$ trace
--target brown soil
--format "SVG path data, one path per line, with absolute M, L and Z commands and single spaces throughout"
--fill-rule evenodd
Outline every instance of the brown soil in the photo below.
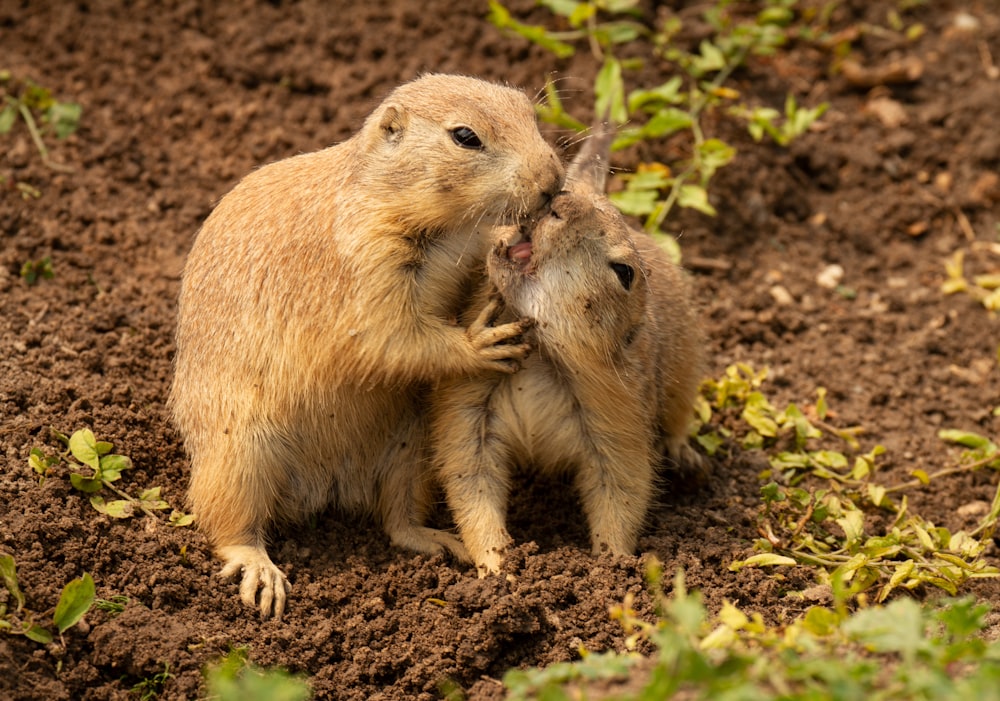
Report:
M 594 561 L 576 503 L 560 485 L 525 477 L 511 504 L 510 530 L 521 545 L 512 558 L 516 580 L 478 579 L 468 567 L 395 549 L 373 524 L 326 512 L 310 527 L 276 537 L 270 552 L 294 585 L 285 621 L 262 623 L 238 602 L 236 583 L 221 581 L 202 533 L 143 518 L 113 520 L 96 513 L 59 470 L 41 485 L 26 464 L 32 446 L 53 446 L 49 426 L 68 432 L 86 425 L 136 462 L 121 483 L 131 491 L 158 484 L 171 505 L 182 505 L 189 466 L 164 407 L 170 379 L 176 294 L 183 260 L 202 219 L 243 174 L 260 164 L 343 140 L 390 88 L 425 71 L 466 72 L 539 90 L 550 71 L 560 77 L 569 109 L 585 115 L 596 63 L 586 54 L 564 62 L 491 28 L 479 3 L 425 2 L 139 2 L 85 1 L 0 4 L 0 66 L 84 105 L 81 129 L 66 141 L 52 143 L 54 158 L 76 169 L 64 175 L 43 167 L 23 127 L 0 139 L 0 233 L 0 437 L 5 461 L 0 489 L 0 551 L 15 555 L 28 609 L 45 613 L 67 581 L 89 571 L 101 599 L 124 594 L 130 602 L 119 617 L 95 610 L 65 635 L 65 648 L 40 646 L 20 636 L 0 636 L 0 697 L 19 699 L 125 699 L 134 683 L 170 668 L 161 699 L 194 698 L 204 692 L 200 670 L 235 646 L 248 646 L 251 660 L 307 674 L 320 699 L 436 698 L 440 681 L 451 678 L 477 699 L 502 697 L 499 679 L 507 668 L 573 659 L 578 649 L 622 648 L 623 634 L 606 610 L 631 592 L 641 612 L 650 613 L 641 557 Z M 906 14 L 928 30 L 912 43 L 889 31 L 870 31 L 854 42 L 856 57 L 867 68 L 914 56 L 925 65 L 917 81 L 862 90 L 831 71 L 831 53 L 802 41 L 773 59 L 755 58 L 733 80 L 746 101 L 779 107 L 790 90 L 805 104 L 832 103 L 822 127 L 785 149 L 753 142 L 739 125 L 722 116 L 707 127 L 739 148 L 739 157 L 712 182 L 717 219 L 684 212 L 671 222 L 689 262 L 708 259 L 725 265 L 694 265 L 713 376 L 737 360 L 772 369 L 767 391 L 776 404 L 809 402 L 824 385 L 841 424 L 863 424 L 869 441 L 886 444 L 890 477 L 952 464 L 958 453 L 936 437 L 939 427 L 956 427 L 996 436 L 998 320 L 965 295 L 942 296 L 943 259 L 962 246 L 974 271 L 995 270 L 1000 207 L 1000 131 L 996 123 L 1000 83 L 989 67 L 1000 62 L 1000 12 L 993 1 L 941 0 Z M 783 582 L 751 569 L 731 574 L 726 565 L 751 551 L 761 457 L 734 450 L 704 487 L 668 482 L 650 517 L 640 549 L 685 572 L 713 610 L 726 598 L 781 622 L 805 606 L 783 593 L 811 585 L 810 572 L 791 570 Z M 956 529 L 975 521 L 958 507 L 992 498 L 994 475 L 979 473 L 949 479 L 910 499 L 926 518 Z M 888 3 L 843 2 L 832 17 L 835 31 L 867 22 L 885 28 Z M 29 287 L 18 275 L 23 261 L 51 256 L 56 277 Z M 665 144 L 618 155 L 618 166 L 678 156 Z M 832 262 L 843 266 L 845 295 L 816 284 L 816 275 Z M 891 98 L 902 109 L 902 124 L 886 125 L 877 98 Z M 697 43 L 702 31 L 692 10 L 683 40 Z M 13 180 L 38 187 L 41 198 L 22 200 Z M 1000 589 L 988 580 L 970 590 L 995 600 Z M 792 295 L 791 304 L 779 304 L 769 291 L 778 283 Z M 977 19 L 977 29 L 959 28 L 960 11 Z

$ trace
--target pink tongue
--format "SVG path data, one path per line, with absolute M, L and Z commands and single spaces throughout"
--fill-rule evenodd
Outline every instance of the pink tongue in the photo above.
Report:
M 520 264 L 527 263 L 530 259 L 532 251 L 532 242 L 523 242 L 511 246 L 508 250 L 508 258 L 513 261 Z

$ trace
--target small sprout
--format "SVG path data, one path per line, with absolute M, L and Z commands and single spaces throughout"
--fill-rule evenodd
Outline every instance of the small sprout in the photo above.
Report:
M 20 277 L 29 285 L 34 285 L 39 279 L 52 279 L 54 275 L 52 264 L 51 257 L 47 256 L 40 260 L 28 260 L 23 263 L 20 270 Z
M 161 487 L 154 487 L 142 490 L 137 498 L 115 486 L 123 471 L 133 468 L 132 460 L 126 456 L 112 453 L 113 444 L 105 441 L 98 441 L 91 429 L 80 429 L 68 437 L 52 428 L 52 435 L 67 448 L 56 457 L 47 457 L 41 448 L 33 448 L 29 456 L 29 466 L 44 479 L 54 466 L 64 463 L 68 467 L 70 483 L 77 490 L 90 495 L 89 501 L 96 511 L 112 518 L 124 519 L 140 513 L 152 517 L 158 512 L 172 508 L 161 496 Z M 194 517 L 175 511 L 169 522 L 175 526 L 189 525 Z M 119 499 L 107 500 L 103 493 L 104 489 L 114 493 Z
M 140 701 L 152 701 L 158 697 L 163 691 L 168 680 L 175 676 L 169 672 L 169 663 L 165 662 L 163 671 L 156 674 L 137 683 L 130 689 L 131 693 L 137 694 Z
M 97 599 L 94 603 L 94 608 L 105 612 L 111 617 L 116 616 L 123 612 L 130 599 L 124 595 L 118 594 L 112 596 L 108 599 Z
M 44 452 L 41 448 L 36 447 L 31 449 L 29 456 L 29 464 L 35 473 L 39 475 L 39 487 L 43 484 L 46 477 L 52 467 L 59 464 L 60 460 L 59 456 L 46 456 Z
M 7 78 L 0 81 L 0 100 L 4 106 L 0 110 L 0 136 L 11 132 L 19 120 L 23 121 L 44 164 L 54 170 L 61 172 L 73 172 L 72 168 L 52 160 L 43 139 L 45 132 L 51 132 L 59 139 L 64 139 L 77 130 L 83 110 L 79 104 L 57 101 L 49 90 L 29 80 L 22 83 L 14 82 L 8 74 Z
M 812 109 L 801 108 L 793 95 L 787 94 L 783 117 L 776 109 L 764 107 L 750 108 L 739 106 L 731 109 L 732 114 L 746 120 L 749 133 L 755 141 L 761 141 L 765 135 L 772 139 L 778 145 L 784 147 L 808 131 L 829 108 L 829 103 L 823 103 Z

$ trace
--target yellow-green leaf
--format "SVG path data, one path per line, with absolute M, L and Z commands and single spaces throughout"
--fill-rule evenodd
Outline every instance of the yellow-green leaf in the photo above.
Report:
M 16 564 L 13 556 L 9 555 L 0 555 L 0 579 L 2 579 L 5 587 L 17 603 L 16 611 L 20 612 L 24 603 L 24 597 L 19 588 L 16 572 Z
M 84 573 L 81 578 L 74 579 L 65 586 L 53 616 L 53 620 L 60 634 L 77 623 L 90 608 L 95 598 L 95 584 L 89 573 Z
M 744 566 L 793 566 L 797 564 L 796 560 L 790 557 L 780 555 L 773 553 L 764 553 L 752 556 L 743 561 Z
M 88 429 L 80 429 L 72 434 L 69 440 L 69 448 L 73 456 L 80 462 L 90 467 L 96 471 L 100 470 L 99 459 L 100 455 L 98 451 L 97 442 L 95 437 L 92 431 Z

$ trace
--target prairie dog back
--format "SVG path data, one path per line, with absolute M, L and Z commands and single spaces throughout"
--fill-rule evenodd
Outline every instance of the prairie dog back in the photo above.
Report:
M 701 336 L 685 275 L 647 235 L 630 229 L 603 192 L 611 133 L 605 130 L 590 138 L 568 173 L 565 191 L 554 198 L 547 213 L 528 229 L 502 227 L 487 261 L 490 284 L 497 286 L 512 316 L 525 315 L 535 320 L 533 335 L 538 348 L 517 374 L 449 381 L 434 393 L 433 432 L 437 467 L 462 539 L 482 575 L 498 571 L 510 539 L 504 523 L 512 470 L 516 465 L 573 473 L 590 529 L 593 552 L 632 553 L 654 490 L 656 471 L 665 450 L 674 460 L 699 465 L 702 458 L 688 445 L 687 434 L 701 372 Z
M 455 537 L 421 526 L 426 503 L 426 425 L 419 408 L 421 387 L 445 377 L 512 372 L 528 351 L 518 340 L 526 325 L 516 321 L 491 328 L 492 307 L 463 329 L 451 322 L 466 301 L 489 244 L 487 234 L 496 224 L 516 222 L 542 207 L 561 187 L 564 169 L 538 132 L 530 100 L 517 90 L 462 76 L 429 75 L 398 87 L 371 114 L 360 131 L 344 143 L 267 165 L 246 176 L 218 205 L 197 236 L 184 271 L 179 306 L 172 411 L 192 461 L 189 501 L 230 575 L 243 570 L 241 597 L 266 617 L 284 610 L 288 582 L 264 550 L 271 525 L 296 521 L 332 502 L 343 509 L 374 513 L 395 544 L 425 552 L 465 552 Z

